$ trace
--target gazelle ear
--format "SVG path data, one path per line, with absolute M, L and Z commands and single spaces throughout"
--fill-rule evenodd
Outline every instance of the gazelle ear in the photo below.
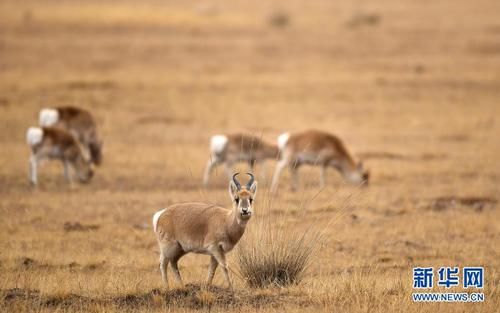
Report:
M 231 199 L 234 199 L 236 197 L 238 189 L 237 185 L 235 184 L 233 180 L 231 180 L 229 184 L 229 192 Z
M 257 182 L 255 181 L 250 187 L 249 189 L 252 194 L 252 197 L 255 198 L 257 190 Z

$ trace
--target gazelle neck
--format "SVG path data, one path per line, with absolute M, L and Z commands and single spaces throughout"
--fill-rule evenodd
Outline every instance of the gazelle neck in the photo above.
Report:
M 227 221 L 226 228 L 229 238 L 233 244 L 236 244 L 242 236 L 245 230 L 248 220 L 243 220 L 240 215 L 236 208 L 233 208 L 231 212 L 228 216 Z

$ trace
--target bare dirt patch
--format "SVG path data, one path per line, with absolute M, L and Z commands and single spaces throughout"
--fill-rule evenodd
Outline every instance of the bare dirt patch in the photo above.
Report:
M 63 226 L 63 228 L 65 232 L 84 231 L 94 231 L 99 229 L 100 227 L 99 225 L 91 224 L 88 225 L 82 224 L 78 222 L 65 222 Z
M 430 200 L 427 204 L 427 208 L 434 211 L 443 211 L 453 209 L 471 209 L 477 212 L 480 212 L 486 209 L 495 209 L 498 201 L 496 199 L 488 197 L 468 197 L 448 196 L 446 197 L 440 197 Z

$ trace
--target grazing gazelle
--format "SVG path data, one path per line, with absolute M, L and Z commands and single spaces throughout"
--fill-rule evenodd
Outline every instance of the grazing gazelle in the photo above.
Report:
M 276 159 L 278 155 L 278 149 L 276 145 L 270 144 L 255 136 L 237 133 L 238 134 L 218 135 L 212 136 L 210 143 L 210 156 L 204 174 L 203 182 L 204 186 L 207 186 L 212 171 L 218 164 L 223 164 L 227 175 L 230 179 L 232 175 L 232 166 L 238 162 L 248 162 L 250 166 L 250 171 L 253 172 L 255 164 L 259 163 L 263 164 L 266 159 Z
M 309 130 L 300 133 L 292 134 L 284 133 L 278 137 L 278 141 L 281 157 L 277 165 L 273 178 L 271 190 L 276 191 L 280 174 L 285 167 L 289 168 L 292 174 L 292 189 L 296 191 L 298 183 L 297 171 L 300 166 L 304 164 L 316 165 L 321 167 L 320 178 L 320 187 L 323 188 L 325 184 L 325 172 L 328 167 L 335 167 L 349 183 L 356 184 L 367 183 L 369 178 L 369 172 L 364 170 L 361 162 L 356 163 L 353 159 L 340 139 L 337 137 L 328 133 L 314 130 Z
M 39 125 L 42 127 L 55 127 L 65 129 L 71 133 L 89 150 L 92 162 L 97 165 L 100 165 L 102 160 L 102 143 L 97 134 L 97 129 L 95 121 L 91 113 L 83 109 L 70 106 L 62 106 L 64 107 L 48 108 L 42 109 L 39 114 Z
M 251 177 L 246 185 L 242 187 L 236 176 L 240 173 L 236 173 L 230 181 L 229 192 L 233 205 L 233 209 L 228 209 L 212 204 L 194 202 L 175 204 L 155 213 L 153 217 L 153 227 L 156 234 L 160 250 L 160 268 L 163 280 L 168 287 L 167 272 L 167 267 L 170 263 L 178 283 L 182 286 L 182 281 L 178 267 L 178 262 L 181 257 L 190 252 L 210 255 L 211 259 L 208 272 L 207 285 L 211 285 L 217 266 L 220 265 L 223 270 L 226 282 L 232 288 L 225 256 L 238 242 L 244 233 L 245 228 L 253 213 L 252 205 L 256 194 L 257 184 L 252 174 L 246 173 Z
M 71 134 L 65 130 L 58 128 L 42 127 L 44 128 L 34 127 L 30 127 L 27 131 L 26 136 L 27 142 L 31 149 L 31 153 L 29 171 L 30 181 L 33 185 L 37 185 L 37 175 L 38 163 L 45 159 L 56 159 L 62 161 L 64 166 L 64 174 L 68 182 L 72 183 L 72 176 L 71 169 L 75 172 L 79 181 L 84 183 L 89 182 L 93 175 L 93 169 L 87 152 L 76 138 Z

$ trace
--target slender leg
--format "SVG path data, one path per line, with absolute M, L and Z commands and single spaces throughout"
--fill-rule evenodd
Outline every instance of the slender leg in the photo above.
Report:
M 320 188 L 324 188 L 325 186 L 325 178 L 326 170 L 326 166 L 322 165 L 320 168 Z
M 211 285 L 212 283 L 213 278 L 218 265 L 217 259 L 215 257 L 211 256 L 209 268 L 207 281 L 207 285 Z
M 163 282 L 164 282 L 168 289 L 167 269 L 169 261 L 161 251 L 160 254 L 160 268 Z
M 64 162 L 63 160 L 64 170 L 64 175 L 67 182 L 71 184 L 72 182 L 71 169 L 70 170 L 71 164 L 70 166 L 69 161 L 65 160 Z
M 252 159 L 248 161 L 251 174 L 252 173 L 254 173 L 255 169 L 256 161 L 255 159 Z
M 168 263 L 170 263 L 176 279 L 179 284 L 182 285 L 182 280 L 178 268 L 177 261 L 186 253 L 182 249 L 180 245 L 175 241 L 165 241 L 160 243 L 161 256 L 160 257 L 160 267 L 162 271 L 162 275 L 163 279 L 168 287 L 167 276 L 167 271 Z
M 282 171 L 287 165 L 288 161 L 284 158 L 278 162 L 273 176 L 271 187 L 271 192 L 274 193 L 277 191 L 278 182 Z
M 212 157 L 208 160 L 207 165 L 204 173 L 203 184 L 206 188 L 208 185 L 209 179 L 212 171 L 218 163 L 217 159 L 214 157 Z
M 212 248 L 211 254 L 212 252 L 212 257 L 215 258 L 218 263 L 222 269 L 227 283 L 229 288 L 232 290 L 233 289 L 231 281 L 229 275 L 224 253 L 220 250 L 221 249 L 217 247 L 213 249 Z
M 229 179 L 232 179 L 233 172 L 232 167 L 233 169 L 233 162 L 229 161 L 226 160 L 224 163 L 224 168 L 225 172 Z
M 264 159 L 260 164 L 261 164 L 260 175 L 262 178 L 264 182 L 265 180 L 267 184 L 267 164 Z
M 184 254 L 185 253 L 181 253 L 181 254 L 172 259 L 170 263 L 174 274 L 176 278 L 177 282 L 180 286 L 184 286 L 180 273 L 178 267 L 178 261 Z
M 298 188 L 299 183 L 298 174 L 298 168 L 297 166 L 294 166 L 290 167 L 290 168 L 292 183 L 292 191 L 296 191 Z
M 29 168 L 29 175 L 30 183 L 35 186 L 37 185 L 37 169 L 38 165 L 37 156 L 34 154 L 33 153 L 30 157 Z

